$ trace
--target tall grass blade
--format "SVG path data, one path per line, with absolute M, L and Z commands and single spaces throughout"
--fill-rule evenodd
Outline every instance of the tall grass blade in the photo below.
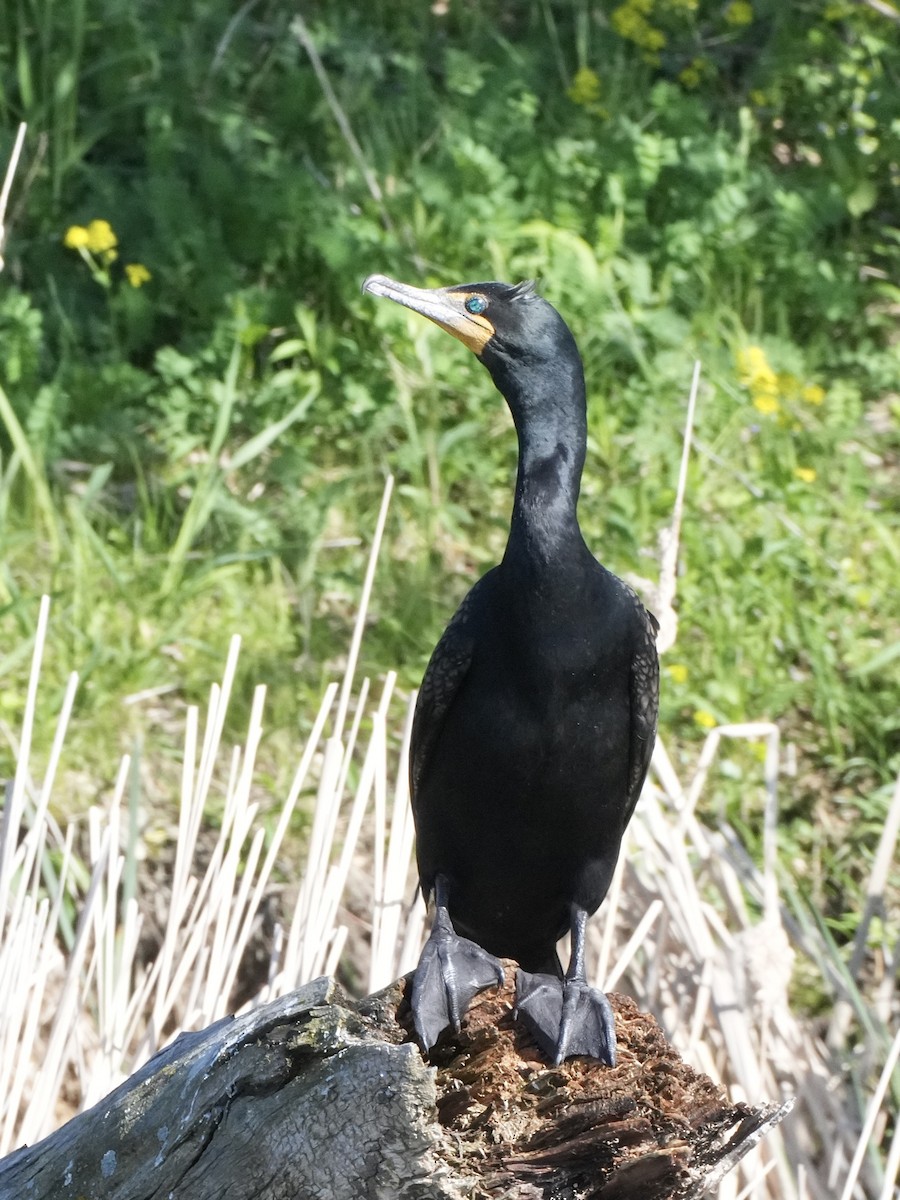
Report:
M 52 562 L 58 558 L 61 541 L 58 526 L 56 512 L 43 469 L 34 456 L 26 434 L 17 417 L 4 389 L 0 385 L 0 422 L 6 431 L 31 487 L 36 505 L 49 545 L 49 552 Z

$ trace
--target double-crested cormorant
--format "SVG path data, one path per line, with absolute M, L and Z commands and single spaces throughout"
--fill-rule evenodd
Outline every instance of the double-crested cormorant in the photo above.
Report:
M 615 1063 L 615 1027 L 609 1002 L 585 978 L 584 957 L 585 923 L 607 893 L 625 830 L 645 779 L 655 738 L 658 702 L 657 624 L 630 588 L 592 557 L 575 516 L 586 446 L 586 401 L 582 362 L 572 334 L 556 310 L 534 292 L 532 284 L 478 283 L 422 290 L 373 274 L 362 287 L 424 315 L 467 345 L 487 368 L 512 412 L 520 448 L 509 539 L 502 561 L 475 584 L 448 625 L 431 657 L 419 695 L 412 734 L 411 781 L 420 881 L 426 900 L 433 892 L 436 911 L 430 936 L 414 974 L 411 1002 L 417 1035 L 427 1051 L 447 1026 L 456 1028 L 474 994 L 504 977 L 495 955 L 518 960 L 516 1007 L 543 1051 L 557 1063 L 576 1053 Z M 571 935 L 571 960 L 564 976 L 554 947 L 568 928 Z

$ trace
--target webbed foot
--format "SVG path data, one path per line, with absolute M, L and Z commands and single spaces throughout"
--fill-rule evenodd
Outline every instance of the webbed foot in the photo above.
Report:
M 616 1059 L 616 1042 L 614 1016 L 609 1002 L 603 993 L 590 987 L 584 979 L 569 977 L 563 980 L 544 974 L 532 974 L 519 969 L 516 980 L 516 1016 L 521 1015 L 541 1051 L 557 1066 L 569 1056 L 583 1055 L 597 1059 L 609 1066 L 614 1066 Z
M 432 1047 L 446 1027 L 458 1032 L 461 1020 L 475 995 L 486 988 L 504 983 L 504 973 L 500 962 L 472 941 L 458 936 L 453 929 L 447 909 L 439 905 L 431 931 L 413 976 L 410 1000 L 416 1034 L 425 1052 Z

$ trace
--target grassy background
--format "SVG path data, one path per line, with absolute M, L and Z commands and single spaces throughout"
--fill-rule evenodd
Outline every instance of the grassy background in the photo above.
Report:
M 38 593 L 55 597 L 39 733 L 47 742 L 68 670 L 85 675 L 65 753 L 72 813 L 108 787 L 116 752 L 153 734 L 151 806 L 164 812 L 184 705 L 204 696 L 235 630 L 245 637 L 234 728 L 244 726 L 252 682 L 270 685 L 264 762 L 276 788 L 289 768 L 285 748 L 343 655 L 386 469 L 398 478 L 362 667 L 415 686 L 449 611 L 504 544 L 515 452 L 509 417 L 477 362 L 441 332 L 358 293 L 369 270 L 423 283 L 533 276 L 570 322 L 585 356 L 590 396 L 590 441 L 580 517 L 588 541 L 617 573 L 655 579 L 657 537 L 671 510 L 690 367 L 699 356 L 705 368 L 683 540 L 679 640 L 664 664 L 662 730 L 674 756 L 689 760 L 712 722 L 773 717 L 796 748 L 796 775 L 783 799 L 782 864 L 844 945 L 852 935 L 898 760 L 900 539 L 897 514 L 900 212 L 900 40 L 896 21 L 862 4 L 686 1 L 550 2 L 308 4 L 300 31 L 282 5 L 260 0 L 236 10 L 221 0 L 136 7 L 121 0 L 25 0 L 0 12 L 0 152 L 11 145 L 16 121 L 29 121 L 28 151 L 11 200 L 0 312 L 0 718 L 14 727 L 22 706 Z M 759 845 L 758 764 L 736 749 L 718 771 L 716 803 Z M 100 218 L 112 224 L 117 258 L 69 249 L 65 232 Z M 873 956 L 898 941 L 887 915 L 873 926 Z M 134 288 L 124 266 L 140 263 L 152 278 Z M 0 744 L 0 775 L 12 772 L 13 744 Z

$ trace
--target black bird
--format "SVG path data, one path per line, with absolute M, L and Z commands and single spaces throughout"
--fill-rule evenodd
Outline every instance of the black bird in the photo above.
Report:
M 363 283 L 363 290 L 395 301 L 433 320 L 476 353 L 507 402 L 518 434 L 519 462 L 509 537 L 503 560 L 471 588 L 440 639 L 425 673 L 414 718 L 411 754 L 411 782 L 420 882 L 426 899 L 435 894 L 433 928 L 414 975 L 411 998 L 416 1031 L 426 1051 L 448 1025 L 455 1029 L 475 993 L 504 977 L 495 955 L 517 959 L 516 1011 L 529 1025 L 541 1049 L 557 1063 L 576 1053 L 615 1063 L 615 1022 L 607 999 L 587 984 L 584 965 L 585 926 L 608 890 L 625 830 L 648 770 L 656 732 L 659 674 L 655 640 L 657 624 L 631 589 L 595 559 L 583 539 L 575 513 L 586 450 L 586 400 L 582 362 L 572 334 L 556 310 L 530 284 L 478 283 L 423 290 L 374 274 Z M 567 929 L 571 935 L 571 960 L 565 976 L 554 948 Z

